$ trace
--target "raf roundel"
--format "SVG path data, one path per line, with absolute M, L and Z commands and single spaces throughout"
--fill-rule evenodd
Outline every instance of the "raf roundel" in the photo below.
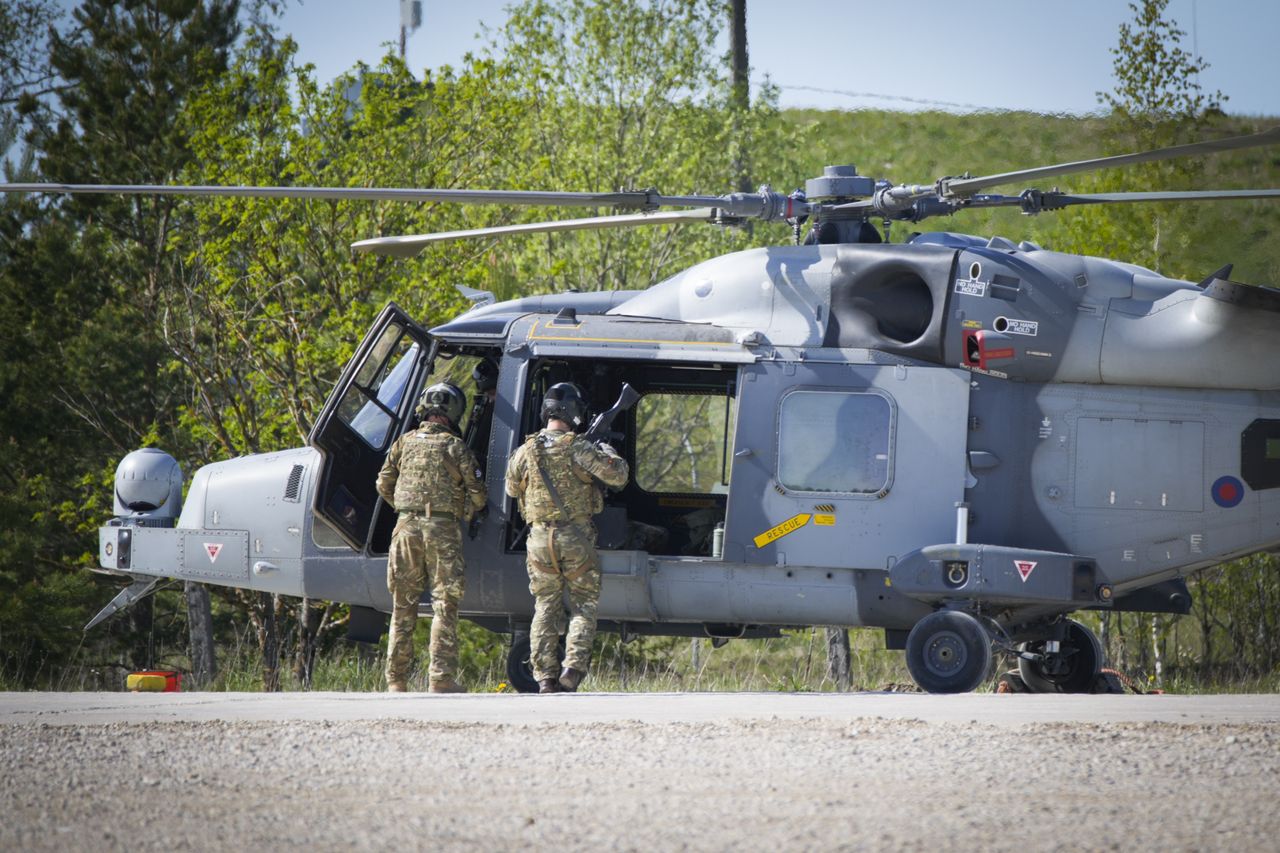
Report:
M 1232 476 L 1224 476 L 1217 479 L 1213 484 L 1211 490 L 1212 498 L 1217 505 L 1224 508 L 1231 508 L 1237 506 L 1243 499 L 1245 490 L 1242 481 Z

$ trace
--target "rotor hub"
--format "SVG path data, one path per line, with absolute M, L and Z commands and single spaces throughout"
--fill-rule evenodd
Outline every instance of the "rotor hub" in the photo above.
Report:
M 872 196 L 875 189 L 875 180 L 869 177 L 858 175 L 855 165 L 827 165 L 822 176 L 806 180 L 805 187 L 805 195 L 808 200 L 848 200 Z

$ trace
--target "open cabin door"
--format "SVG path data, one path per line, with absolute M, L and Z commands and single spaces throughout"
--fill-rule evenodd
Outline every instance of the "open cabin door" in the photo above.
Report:
M 741 368 L 739 405 L 724 552 L 727 560 L 757 564 L 882 569 L 912 549 L 955 540 L 955 503 L 963 500 L 966 481 L 969 377 L 963 371 L 937 368 L 849 364 L 766 362 Z
M 414 392 L 428 371 L 432 350 L 430 336 L 394 303 L 389 303 L 374 323 L 341 376 L 308 437 L 309 444 L 321 452 L 323 460 L 314 509 L 357 551 L 368 550 L 377 502 L 375 481 L 390 445 L 403 430 L 404 421 L 412 414 Z

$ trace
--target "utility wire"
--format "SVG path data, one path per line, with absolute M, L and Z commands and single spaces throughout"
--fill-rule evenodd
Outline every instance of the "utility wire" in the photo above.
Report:
M 767 82 L 780 90 L 805 91 L 859 98 L 867 98 L 908 103 L 929 106 L 947 107 L 986 112 L 1010 112 L 1010 108 L 1001 108 L 985 106 L 969 103 L 961 103 L 896 95 L 825 88 L 805 85 L 792 85 L 780 84 L 775 81 Z M 756 81 L 756 85 L 764 85 L 766 81 Z

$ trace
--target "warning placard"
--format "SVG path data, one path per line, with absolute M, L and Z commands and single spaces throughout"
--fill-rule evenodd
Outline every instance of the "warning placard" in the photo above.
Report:
M 762 548 L 766 545 L 790 533 L 807 525 L 811 517 L 810 513 L 802 513 L 794 516 L 753 538 L 757 548 Z

